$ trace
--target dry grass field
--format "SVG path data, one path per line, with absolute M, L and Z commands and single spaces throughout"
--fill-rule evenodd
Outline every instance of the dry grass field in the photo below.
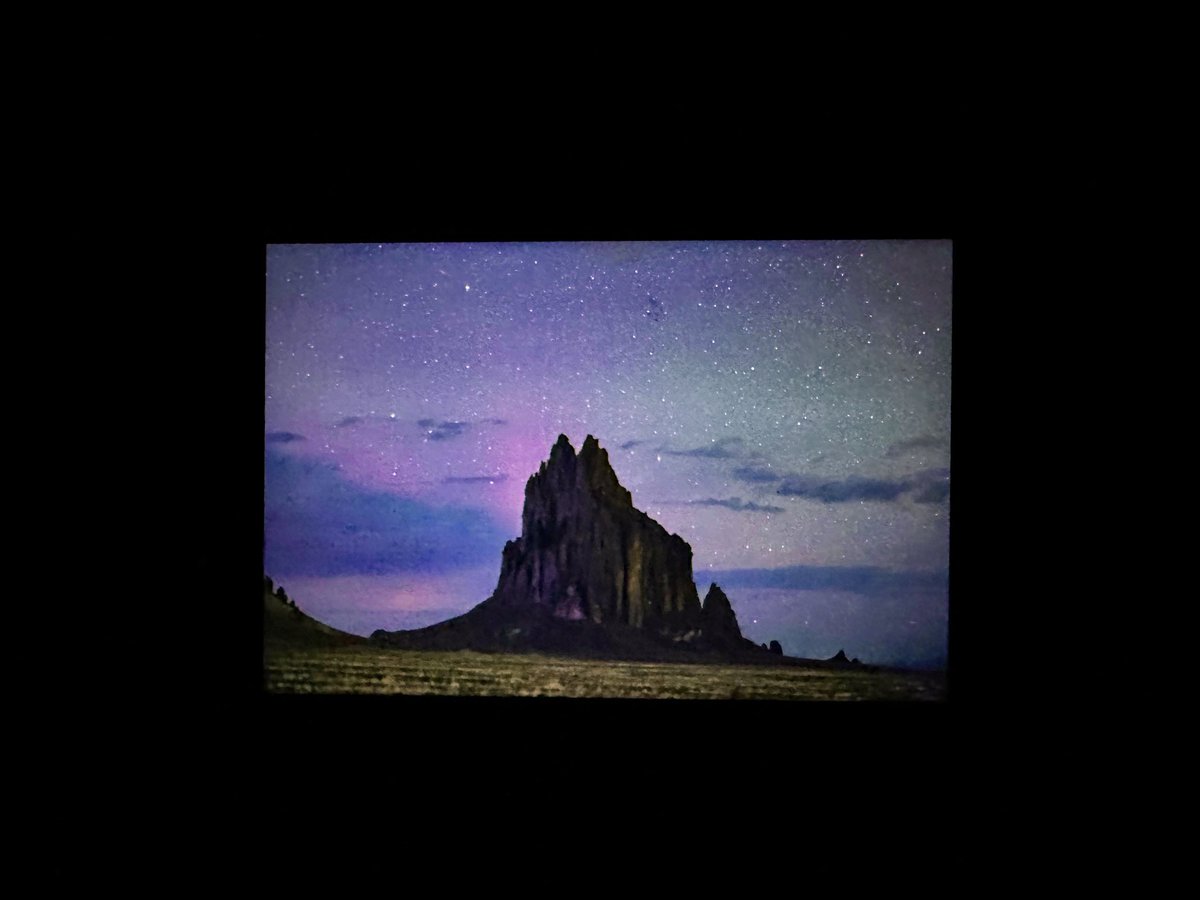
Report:
M 264 657 L 264 685 L 267 692 L 287 694 L 368 694 L 598 698 L 799 700 L 944 700 L 946 688 L 944 675 L 935 673 L 842 671 L 780 666 L 637 662 L 584 660 L 534 655 L 392 650 L 359 645 L 322 648 L 268 647 Z

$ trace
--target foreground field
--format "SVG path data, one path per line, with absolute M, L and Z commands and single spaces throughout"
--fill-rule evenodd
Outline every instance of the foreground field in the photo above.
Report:
M 268 650 L 264 660 L 264 685 L 271 693 L 370 694 L 615 698 L 796 700 L 944 700 L 946 679 L 939 674 L 816 670 L 793 667 L 720 665 L 582 660 L 531 655 L 482 654 L 468 651 L 450 652 L 383 650 L 368 646 Z

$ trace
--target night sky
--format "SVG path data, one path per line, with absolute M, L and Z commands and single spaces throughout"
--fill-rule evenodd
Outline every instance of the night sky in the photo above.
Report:
M 597 436 L 636 506 L 690 543 L 701 597 L 714 579 L 726 589 L 745 635 L 760 643 L 777 638 L 788 655 L 827 657 L 839 650 L 877 664 L 939 665 L 945 663 L 948 603 L 952 251 L 950 241 L 716 242 L 270 245 L 266 252 L 265 569 L 307 613 L 348 632 L 420 627 L 465 611 L 490 596 L 498 578 L 503 544 L 519 535 L 524 486 L 561 432 L 579 449 L 587 433 Z

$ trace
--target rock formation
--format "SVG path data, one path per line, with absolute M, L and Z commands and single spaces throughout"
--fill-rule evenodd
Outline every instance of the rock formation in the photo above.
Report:
M 826 665 L 832 668 L 861 668 L 866 669 L 871 668 L 864 665 L 858 658 L 850 659 L 846 656 L 844 650 L 839 650 L 835 656 L 824 661 Z
M 528 605 L 542 606 L 560 619 L 618 623 L 673 634 L 684 634 L 700 626 L 701 608 L 692 576 L 692 551 L 689 545 L 633 506 L 630 492 L 621 487 L 604 451 L 590 434 L 577 456 L 565 435 L 560 436 L 549 457 L 526 485 L 521 537 L 505 545 L 500 578 L 493 599 L 499 606 Z
M 716 584 L 711 586 L 702 607 L 693 579 L 691 546 L 633 506 L 631 493 L 620 485 L 605 449 L 589 434 L 577 455 L 566 436 L 560 435 L 549 456 L 526 484 L 521 536 L 505 544 L 497 587 L 492 596 L 466 614 L 427 628 L 405 632 L 374 632 L 372 641 L 393 646 L 436 649 L 535 650 L 602 656 L 648 658 L 682 658 L 686 656 L 770 660 L 767 651 L 742 636 L 730 600 Z
M 770 652 L 780 655 L 783 653 L 781 645 L 777 640 L 771 640 L 769 648 Z
M 725 645 L 738 643 L 743 640 L 735 614 L 729 599 L 716 583 L 712 583 L 705 598 L 701 613 L 701 629 L 704 636 L 711 642 Z

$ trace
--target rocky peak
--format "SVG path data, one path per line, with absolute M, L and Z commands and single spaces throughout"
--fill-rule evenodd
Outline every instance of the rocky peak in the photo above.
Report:
M 702 627 L 706 636 L 712 638 L 732 638 L 741 639 L 742 637 L 735 613 L 727 596 L 715 582 L 710 585 L 709 590 L 704 600 L 701 612 Z
M 565 434 L 560 434 L 550 453 L 549 460 L 542 463 L 538 472 L 527 482 L 522 537 L 528 538 L 534 526 L 557 528 L 568 520 L 593 517 L 597 504 L 605 503 L 632 508 L 632 498 L 630 492 L 621 487 L 609 460 L 607 452 L 591 434 L 587 436 L 578 456 Z
M 569 465 L 575 460 L 576 456 L 574 449 L 571 444 L 568 437 L 564 434 L 560 434 L 556 442 L 551 449 L 548 467 L 553 467 L 557 465 Z M 543 462 L 543 466 L 548 465 Z
M 594 496 L 602 498 L 627 506 L 633 505 L 630 492 L 621 487 L 609 460 L 607 450 L 601 448 L 596 438 L 589 434 L 585 440 L 578 457 L 582 477 L 581 482 Z
M 633 507 L 631 493 L 621 486 L 606 453 L 594 436 L 588 434 L 577 456 L 566 435 L 559 436 L 548 458 L 526 485 L 521 538 L 506 545 L 495 598 L 503 604 L 548 606 L 559 618 L 615 621 L 639 627 L 654 621 L 671 631 L 694 622 L 701 611 L 691 572 L 692 552 L 688 544 Z
M 542 485 L 559 494 L 570 491 L 574 483 L 578 466 L 575 452 L 566 435 L 561 433 L 556 443 L 552 446 L 549 459 L 540 464 L 538 472 L 529 479 L 526 492 L 528 496 L 534 485 Z

